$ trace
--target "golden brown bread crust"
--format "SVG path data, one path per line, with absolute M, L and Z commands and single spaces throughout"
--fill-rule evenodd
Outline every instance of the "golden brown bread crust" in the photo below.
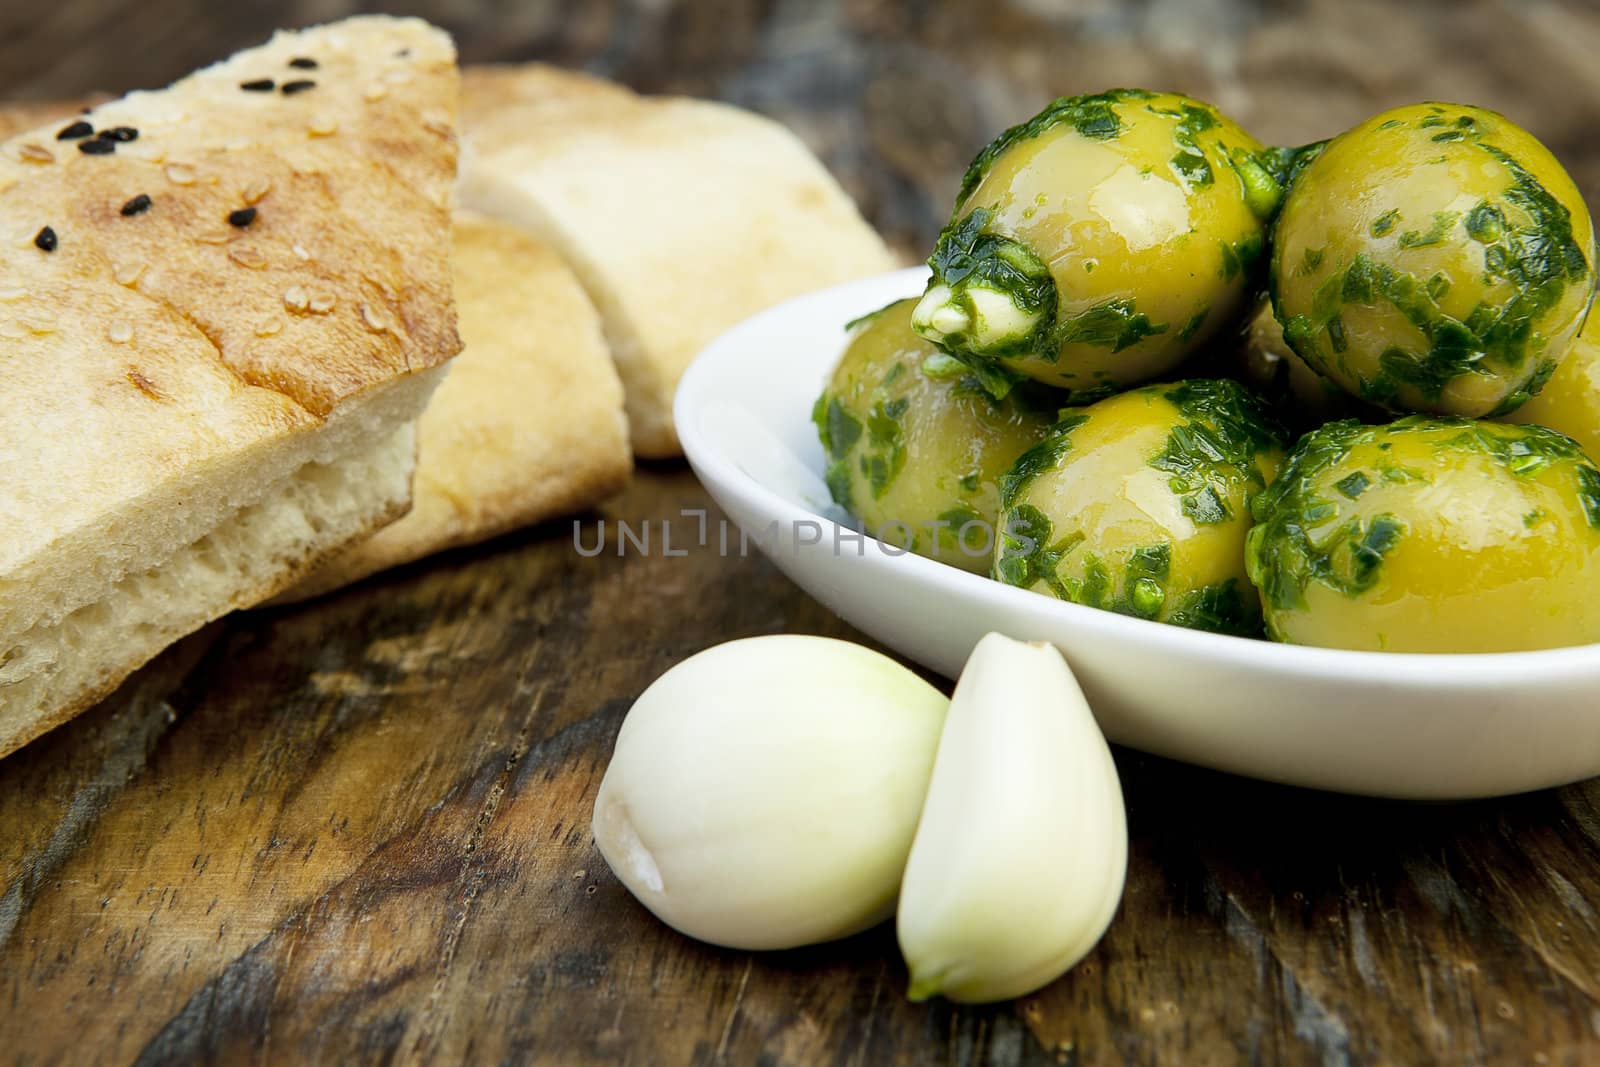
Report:
M 593 506 L 623 488 L 631 470 L 622 389 L 602 336 L 598 316 L 572 273 L 552 250 L 505 224 L 463 214 L 454 225 L 455 292 L 465 351 L 455 360 L 419 424 L 419 456 L 412 512 L 325 564 L 283 599 L 295 600 L 317 595 L 375 573 L 452 547 L 480 542 L 511 530 Z
M 0 380 L 0 716 L 5 736 L 31 735 L 83 707 L 172 640 L 227 611 L 273 594 L 323 557 L 406 509 L 414 454 L 411 426 L 446 361 L 459 350 L 450 286 L 448 233 L 456 156 L 457 79 L 450 39 L 420 21 L 371 17 L 280 36 L 163 90 L 102 104 L 81 118 L 95 133 L 62 139 L 59 119 L 0 143 L 0 340 L 7 372 Z
M 23 279 L 47 301 L 52 277 L 75 284 L 116 284 L 113 275 L 144 270 L 132 287 L 189 321 L 218 348 L 224 361 L 248 383 L 281 392 L 315 415 L 324 415 L 339 401 L 398 373 L 440 363 L 460 349 L 451 318 L 447 251 L 427 244 L 448 222 L 456 160 L 457 77 L 449 39 L 397 20 L 363 19 L 289 36 L 186 78 L 162 93 L 137 93 L 82 116 L 97 129 L 137 129 L 139 138 L 103 155 L 81 152 L 82 141 L 57 141 L 55 124 L 0 145 L 0 217 L 19 227 L 18 239 L 49 225 L 60 243 L 48 259 L 27 245 L 0 248 L 0 278 Z M 125 218 L 122 206 L 141 194 L 152 199 L 148 210 Z M 275 92 L 245 91 L 242 83 L 270 78 L 281 88 Z M 305 71 L 289 67 L 291 58 L 312 58 L 319 68 Z M 255 209 L 249 226 L 230 225 L 235 212 Z M 313 87 L 284 96 L 282 85 L 311 81 Z
M 452 121 L 458 96 L 453 47 L 446 36 L 415 20 L 365 18 L 275 39 L 156 93 L 139 93 L 101 106 L 84 118 L 98 130 L 126 128 L 138 134 L 106 154 L 86 154 L 53 124 L 0 144 L 0 317 L 9 370 L 0 384 L 0 465 L 19 491 L 0 501 L 0 573 L 71 526 L 156 489 L 172 472 L 315 425 L 340 402 L 399 376 L 437 365 L 459 351 L 450 287 L 447 234 L 456 150 Z M 292 95 L 244 91 L 240 83 L 262 77 L 317 82 Z M 289 66 L 294 57 L 314 60 L 314 72 Z M 103 471 L 107 453 L 125 469 Z

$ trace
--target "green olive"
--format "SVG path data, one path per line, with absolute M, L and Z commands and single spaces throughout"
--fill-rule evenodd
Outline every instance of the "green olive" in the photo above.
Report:
M 1002 484 L 1001 534 L 993 574 L 1003 582 L 1091 606 L 1195 628 L 1246 635 L 1260 632 L 1259 602 L 1245 571 L 1244 550 L 1252 499 L 1272 480 L 1283 454 L 1283 437 L 1262 403 L 1235 381 L 1199 379 L 1141 388 L 1083 407 L 1066 409 L 1050 436 L 1021 456 Z
M 913 300 L 902 300 L 856 324 L 850 342 L 812 413 L 828 459 L 827 483 L 834 500 L 879 539 L 974 572 L 986 572 L 994 545 L 1000 475 L 1049 428 L 1055 408 L 1029 389 L 1015 390 L 1001 400 L 990 396 L 967 368 L 916 335 L 909 326 Z
M 1248 549 L 1250 575 L 1261 590 L 1269 632 L 1279 640 L 1327 647 L 1405 652 L 1495 652 L 1565 646 L 1600 641 L 1600 469 L 1569 438 L 1545 428 L 1412 415 L 1384 427 L 1339 421 L 1309 434 L 1296 446 L 1276 483 L 1256 499 Z
M 999 365 L 1010 373 L 1071 390 L 1082 399 L 1152 379 L 1170 370 L 1245 308 L 1265 246 L 1266 224 L 1281 197 L 1274 155 L 1211 106 L 1183 95 L 1118 89 L 1102 95 L 1059 99 L 1030 121 L 1006 131 L 977 157 L 965 176 L 951 223 L 942 234 L 930 260 L 934 276 L 913 317 L 918 332 L 977 365 Z
M 1541 425 L 1565 434 L 1576 440 L 1590 458 L 1600 462 L 1600 315 L 1591 314 L 1560 365 L 1543 389 L 1506 418 L 1508 422 Z
M 1358 397 L 1389 409 L 1480 416 L 1508 413 L 1538 391 L 1557 366 L 1586 315 L 1594 285 L 1595 241 L 1589 214 L 1573 182 L 1550 152 L 1531 135 L 1495 112 L 1460 105 L 1420 104 L 1383 112 L 1335 138 L 1298 174 L 1276 223 L 1269 278 L 1277 314 L 1290 346 L 1312 367 Z

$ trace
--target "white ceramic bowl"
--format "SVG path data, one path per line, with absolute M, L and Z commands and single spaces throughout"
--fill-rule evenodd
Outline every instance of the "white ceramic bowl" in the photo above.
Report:
M 795 299 L 743 323 L 712 344 L 687 372 L 675 399 L 677 429 L 693 469 L 720 506 L 796 583 L 862 631 L 942 675 L 955 677 L 978 639 L 992 629 L 1020 639 L 1052 641 L 1067 655 L 1108 737 L 1125 745 L 1194 763 L 1285 783 L 1371 795 L 1437 799 L 1491 796 L 1551 786 L 1600 774 L 1600 646 L 1489 655 L 1414 655 L 1314 649 L 1205 633 L 1104 612 L 1017 589 L 857 536 L 830 500 L 822 478 L 823 455 L 810 420 L 811 408 L 843 346 L 845 322 L 898 298 L 921 293 L 927 273 L 919 267 Z

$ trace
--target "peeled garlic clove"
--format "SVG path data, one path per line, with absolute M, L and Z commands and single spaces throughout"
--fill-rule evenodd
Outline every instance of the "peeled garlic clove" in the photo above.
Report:
M 593 830 L 601 854 L 627 888 L 665 923 L 696 939 L 739 949 L 779 949 L 839 938 L 877 924 L 890 916 L 930 775 L 948 700 L 920 677 L 879 653 L 847 642 L 816 637 L 780 635 L 731 642 L 704 651 L 671 668 L 639 697 L 624 721 L 594 807 Z
M 928 793 L 903 881 L 897 916 L 899 944 L 911 971 L 910 999 L 921 1000 L 938 994 L 960 1002 L 984 1002 L 1023 996 L 1052 981 L 1088 953 L 1106 929 L 1119 903 L 1126 871 L 1127 831 L 1119 780 L 1109 749 L 1071 672 L 1055 647 L 1018 642 L 993 632 L 980 641 L 964 669 L 951 701 Z

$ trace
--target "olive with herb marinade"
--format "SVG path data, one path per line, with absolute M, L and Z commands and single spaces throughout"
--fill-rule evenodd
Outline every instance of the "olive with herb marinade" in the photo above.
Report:
M 983 389 L 970 370 L 916 335 L 909 324 L 914 299 L 897 302 L 853 325 L 848 345 L 812 412 L 827 458 L 826 480 L 834 501 L 858 519 L 865 533 L 973 572 L 987 572 L 994 543 L 1000 478 L 1017 456 L 1042 437 L 1056 412 L 1049 403 L 1030 404 L 1035 391 L 1021 387 L 999 400 Z
M 1397 412 L 1430 412 L 1479 417 L 1508 414 L 1538 392 L 1556 369 L 1587 314 L 1595 282 L 1595 241 L 1589 214 L 1574 183 L 1551 153 L 1531 135 L 1494 111 L 1452 104 L 1419 104 L 1380 113 L 1330 141 L 1296 176 L 1276 222 L 1269 278 L 1274 305 L 1289 344 L 1312 368 L 1362 399 Z
M 913 316 L 917 332 L 999 378 L 1021 376 L 1070 390 L 1082 401 L 1152 379 L 1170 370 L 1243 310 L 1256 285 L 1256 266 L 1265 251 L 1266 224 L 1281 196 L 1274 155 L 1210 105 L 1183 95 L 1129 89 L 1057 100 L 1028 122 L 1006 131 L 980 154 L 966 173 L 952 219 L 929 260 L 934 275 Z
M 1272 479 L 1283 456 L 1284 438 L 1262 402 L 1235 381 L 1198 379 L 1141 388 L 1087 406 L 1065 409 L 1049 437 L 1022 455 L 1002 483 L 1001 542 L 996 553 L 994 576 L 1005 583 L 1119 613 L 1222 633 L 1256 635 L 1262 626 L 1259 601 L 1246 572 L 1244 554 L 1252 500 Z
M 1383 427 L 1334 422 L 1301 439 L 1276 482 L 1257 498 L 1248 545 L 1249 574 L 1261 591 L 1269 633 L 1278 640 L 1333 648 L 1436 653 L 1500 652 L 1569 646 L 1600 640 L 1600 471 L 1572 439 L 1544 427 L 1507 425 L 1450 417 L 1409 416 Z

